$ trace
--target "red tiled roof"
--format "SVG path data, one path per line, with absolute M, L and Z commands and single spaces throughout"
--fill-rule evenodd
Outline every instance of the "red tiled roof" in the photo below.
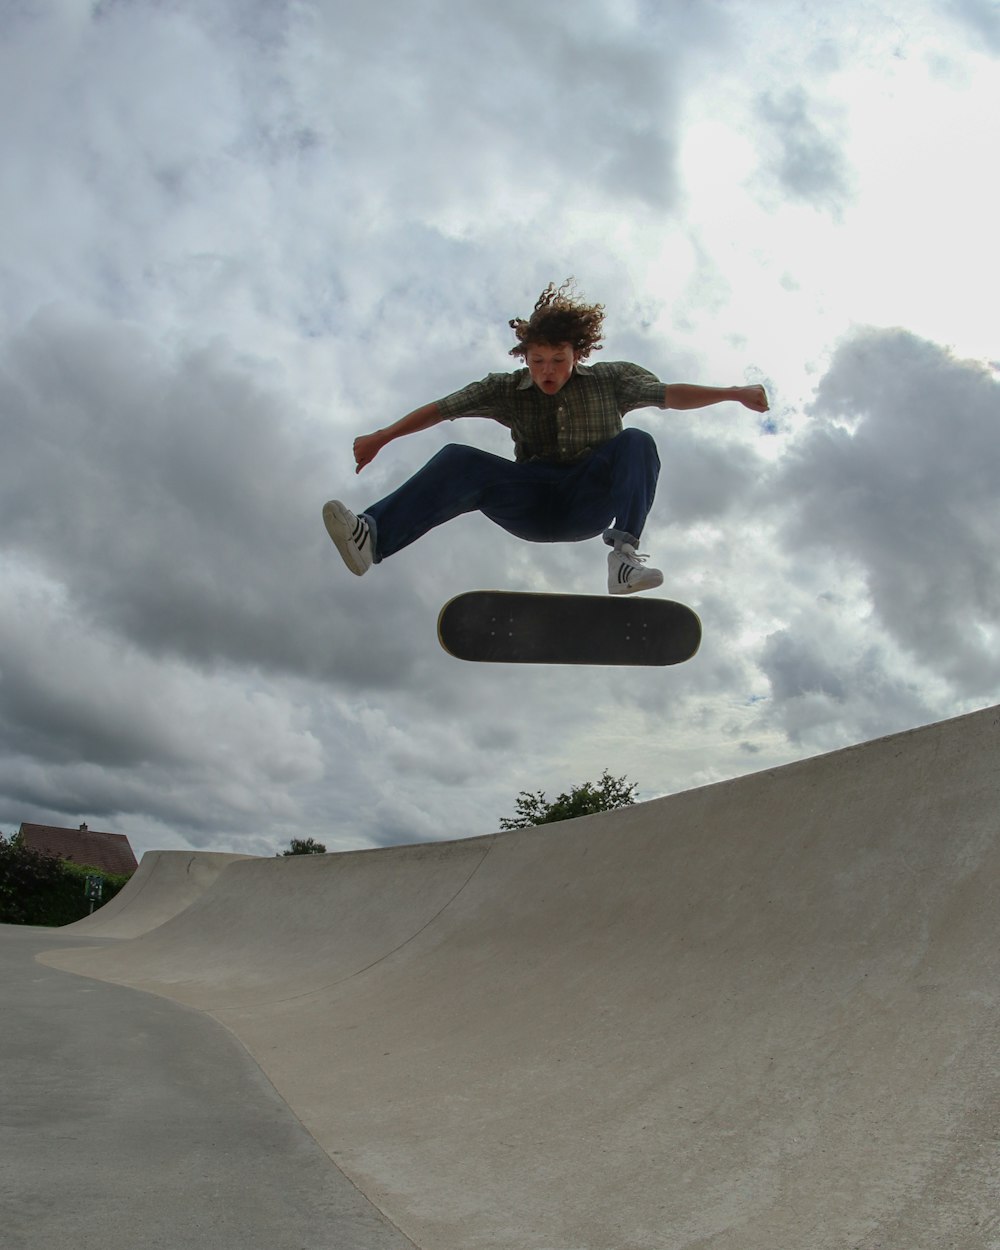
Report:
M 24 845 L 46 856 L 94 867 L 115 875 L 131 875 L 139 866 L 126 835 L 90 830 L 84 823 L 77 830 L 45 825 L 22 823 L 19 831 Z

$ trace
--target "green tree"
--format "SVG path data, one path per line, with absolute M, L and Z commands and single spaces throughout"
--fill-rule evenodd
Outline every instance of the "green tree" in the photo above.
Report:
M 282 857 L 296 855 L 327 854 L 327 847 L 311 838 L 304 839 L 292 838 L 288 849 L 279 853 L 276 857 Z
M 546 801 L 544 791 L 533 792 L 521 791 L 515 802 L 515 816 L 501 818 L 500 827 L 504 830 L 530 827 L 624 807 L 634 803 L 637 784 L 628 781 L 626 776 L 615 778 L 605 769 L 598 783 L 586 782 L 572 788 L 569 793 L 563 793 L 550 803 Z

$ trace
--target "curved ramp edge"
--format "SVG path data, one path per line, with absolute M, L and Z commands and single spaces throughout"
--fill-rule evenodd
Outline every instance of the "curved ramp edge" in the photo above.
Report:
M 165 850 L 145 852 L 135 873 L 121 891 L 91 915 L 65 927 L 60 931 L 85 936 L 119 938 L 133 938 L 151 930 L 183 911 L 213 884 L 218 875 L 232 863 L 252 857 L 235 854 Z
M 385 959 L 419 935 L 464 890 L 489 853 L 493 838 L 487 837 L 462 841 L 325 855 L 246 859 L 231 864 L 184 910 L 133 941 L 98 951 L 83 949 L 49 952 L 43 959 L 54 966 L 160 993 L 207 1011 L 279 1003 L 319 993 Z

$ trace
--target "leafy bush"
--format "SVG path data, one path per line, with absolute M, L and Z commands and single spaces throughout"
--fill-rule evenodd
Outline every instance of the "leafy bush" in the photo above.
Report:
M 98 868 L 56 860 L 25 846 L 16 835 L 6 838 L 0 833 L 0 923 L 45 926 L 61 926 L 79 920 L 90 913 L 91 903 L 87 896 L 87 876 L 96 876 L 102 879 L 102 892 L 100 907 L 115 896 L 128 880 L 129 876 L 110 874 Z

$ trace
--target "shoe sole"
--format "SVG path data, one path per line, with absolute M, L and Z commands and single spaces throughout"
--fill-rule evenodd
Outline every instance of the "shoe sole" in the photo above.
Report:
M 323 507 L 323 520 L 328 533 L 338 550 L 345 564 L 351 572 L 358 576 L 363 575 L 372 564 L 364 559 L 353 540 L 354 523 L 349 518 L 347 509 L 338 501 L 329 501 Z
M 663 584 L 662 579 L 660 581 L 643 585 L 633 585 L 617 586 L 608 589 L 611 595 L 626 595 L 638 593 L 660 587 Z

